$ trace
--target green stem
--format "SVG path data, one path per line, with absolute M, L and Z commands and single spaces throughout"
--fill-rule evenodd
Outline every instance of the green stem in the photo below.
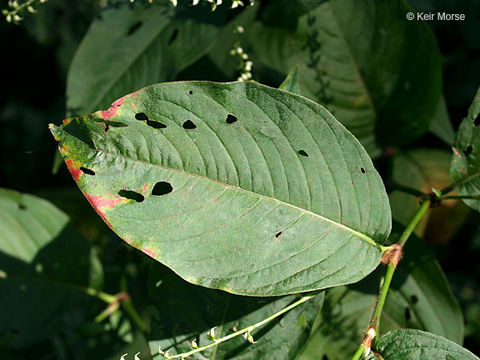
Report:
M 405 244 L 409 237 L 428 210 L 431 204 L 431 200 L 427 200 L 422 203 L 421 207 L 417 210 L 417 212 L 400 237 L 397 243 L 403 247 L 404 243 Z
M 213 342 L 203 346 L 184 353 L 172 355 L 165 353 L 159 349 L 160 354 L 167 359 L 174 359 L 179 358 L 184 359 L 194 354 L 205 350 L 212 347 L 216 346 L 221 343 L 246 333 L 248 334 L 252 331 L 294 308 L 307 301 L 314 297 L 315 295 L 305 296 L 288 306 L 268 317 L 259 322 L 228 335 L 218 339 L 214 339 Z
M 401 256 L 402 249 L 408 239 L 416 227 L 428 210 L 431 204 L 431 200 L 425 200 L 401 235 L 397 243 L 391 246 L 392 253 L 388 260 L 387 270 L 385 276 L 372 316 L 369 327 L 361 344 L 352 358 L 352 360 L 358 360 L 365 356 L 370 352 L 372 340 L 376 337 L 376 331 L 378 327 L 383 309 L 394 274 L 397 264 Z
M 136 310 L 131 300 L 128 299 L 121 302 L 121 306 L 130 317 L 140 330 L 145 334 L 148 330 L 146 325 Z
M 439 200 L 456 199 L 467 199 L 478 200 L 480 199 L 480 195 L 474 196 L 476 195 L 447 195 L 443 196 L 443 195 L 438 198 Z
M 108 294 L 101 291 L 95 290 L 97 289 L 89 288 L 87 287 L 82 289 L 89 295 L 97 298 L 107 303 L 107 304 L 111 304 L 115 302 L 118 298 L 114 295 Z
M 361 344 L 352 358 L 352 360 L 360 360 L 362 357 L 365 350 L 365 345 L 363 344 Z

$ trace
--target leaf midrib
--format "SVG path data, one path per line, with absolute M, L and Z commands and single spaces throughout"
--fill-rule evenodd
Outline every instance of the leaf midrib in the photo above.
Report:
M 183 170 L 163 166 L 159 164 L 154 164 L 141 160 L 132 158 L 122 154 L 114 154 L 106 150 L 93 147 L 82 140 L 78 138 L 75 138 L 87 146 L 95 151 L 104 153 L 112 157 L 118 156 L 124 159 L 149 166 L 156 167 L 166 170 L 198 178 L 204 181 L 217 183 L 227 188 L 255 196 L 266 200 L 275 202 L 281 205 L 292 208 L 299 212 L 313 216 L 323 221 L 331 224 L 339 228 L 351 233 L 360 239 L 371 245 L 378 248 L 382 251 L 386 248 L 379 244 L 369 236 L 349 227 L 324 216 L 283 201 L 278 199 L 261 194 L 233 185 L 227 184 L 218 180 Z M 75 137 L 68 133 L 62 128 L 59 129 L 68 136 Z

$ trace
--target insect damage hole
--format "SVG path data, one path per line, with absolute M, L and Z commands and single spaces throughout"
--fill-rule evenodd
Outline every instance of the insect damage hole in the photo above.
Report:
M 149 121 L 149 119 L 147 115 L 144 113 L 143 112 L 135 114 L 135 119 L 141 121 Z
M 141 194 L 135 191 L 127 190 L 121 190 L 117 193 L 122 197 L 127 198 L 127 199 L 137 201 L 135 202 L 140 202 L 144 201 L 144 196 Z
M 363 174 L 367 173 L 366 172 L 365 168 L 361 167 L 363 168 L 360 168 L 361 173 Z
M 471 154 L 473 150 L 473 149 L 472 145 L 470 145 L 464 150 L 464 154 L 467 156 Z
M 231 114 L 228 114 L 227 119 L 226 117 L 226 122 L 227 124 L 231 124 L 237 121 L 238 119 L 237 117 Z
M 168 41 L 168 45 L 170 45 L 174 42 L 178 35 L 178 29 L 174 29 Z
M 279 232 L 275 234 L 275 238 L 277 239 L 282 235 L 282 231 L 279 231 Z
M 409 308 L 407 307 L 406 306 L 404 316 L 407 321 L 411 319 L 411 313 Z
M 188 120 L 184 122 L 182 126 L 183 128 L 188 130 L 195 129 L 198 127 L 190 120 Z
M 187 93 L 189 93 L 189 95 L 193 95 L 193 91 L 191 90 Z
M 143 23 L 142 21 L 138 21 L 130 27 L 127 33 L 127 36 L 131 36 L 132 35 L 141 27 Z
M 94 176 L 96 174 L 95 171 L 92 170 L 84 167 L 80 167 L 80 169 L 84 174 Z
M 303 150 L 299 150 L 298 153 L 300 155 L 305 157 L 309 157 L 308 153 L 307 152 Z
M 167 125 L 163 123 L 155 121 L 147 120 L 146 123 L 149 126 L 156 129 L 162 129 L 167 127 Z
M 412 303 L 412 304 L 416 304 L 418 301 L 418 297 L 415 295 L 411 295 L 410 299 Z
M 153 188 L 152 191 L 152 195 L 157 196 L 162 196 L 172 192 L 173 190 L 173 188 L 171 184 L 167 182 L 161 181 L 163 182 L 157 182 Z

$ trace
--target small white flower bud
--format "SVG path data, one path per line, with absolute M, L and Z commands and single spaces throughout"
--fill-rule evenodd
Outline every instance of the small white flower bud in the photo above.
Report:
M 134 360 L 141 360 L 139 357 L 140 353 L 141 352 L 137 352 L 135 355 Z
M 125 360 L 125 356 L 129 355 L 127 354 L 129 353 L 126 353 L 122 355 L 120 359 L 121 360 Z
M 214 340 L 215 338 L 215 328 L 217 327 L 214 327 L 210 329 L 207 335 L 207 338 L 211 339 L 209 340 Z
M 36 13 L 37 12 L 32 6 L 28 6 L 27 8 L 28 12 L 32 13 Z
M 238 54 L 242 54 L 243 53 L 243 49 L 241 47 L 237 47 L 236 51 Z
M 195 338 L 191 343 L 192 348 L 197 349 L 198 347 L 198 345 Z

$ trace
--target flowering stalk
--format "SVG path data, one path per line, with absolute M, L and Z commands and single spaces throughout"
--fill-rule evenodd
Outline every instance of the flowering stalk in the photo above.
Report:
M 314 295 L 307 296 L 303 296 L 297 301 L 259 322 L 244 328 L 221 338 L 215 338 L 215 327 L 210 330 L 207 336 L 212 342 L 206 345 L 199 347 L 195 340 L 192 343 L 193 350 L 183 353 L 171 355 L 159 348 L 159 354 L 163 356 L 166 359 L 185 359 L 193 354 L 198 353 L 212 347 L 216 346 L 220 343 L 224 342 L 238 336 L 243 335 L 246 340 L 251 343 L 255 342 L 251 333 L 254 330 L 258 328 L 294 308 L 316 296 Z
M 44 3 L 48 0 L 28 0 L 22 3 L 19 3 L 18 0 L 9 0 L 8 4 L 9 8 L 2 10 L 2 14 L 6 17 L 6 21 L 10 23 L 12 22 L 17 24 L 23 19 L 21 15 L 25 10 L 31 13 L 35 13 L 36 11 L 33 5 L 35 2 Z

